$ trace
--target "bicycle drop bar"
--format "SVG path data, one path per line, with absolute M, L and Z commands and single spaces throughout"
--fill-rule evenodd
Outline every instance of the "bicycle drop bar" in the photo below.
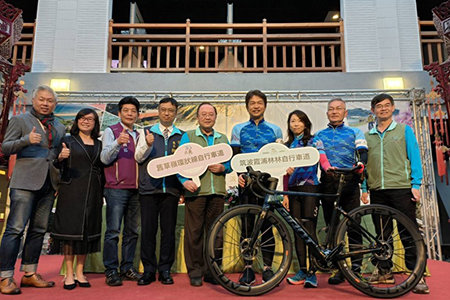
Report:
M 254 188 L 253 186 L 255 182 L 259 190 L 267 194 L 273 195 L 277 194 L 284 195 L 311 196 L 316 197 L 337 197 L 338 194 L 309 193 L 304 192 L 300 192 L 280 191 L 276 190 L 276 186 L 278 182 L 278 179 L 273 177 L 268 173 L 263 172 L 259 171 L 255 171 L 251 166 L 247 166 L 247 186 L 250 186 L 251 191 L 257 196 L 264 198 L 264 195 L 260 195 Z M 356 171 L 362 168 L 359 164 L 351 168 L 333 168 L 328 171 L 338 174 L 348 174 Z M 271 185 L 268 187 L 264 186 L 265 183 Z

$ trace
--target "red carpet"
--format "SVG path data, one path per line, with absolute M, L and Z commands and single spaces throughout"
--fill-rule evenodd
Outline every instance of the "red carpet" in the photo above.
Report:
M 219 286 L 214 286 L 206 283 L 201 287 L 195 288 L 190 286 L 187 274 L 173 274 L 175 284 L 167 286 L 155 282 L 148 286 L 137 286 L 135 282 L 126 281 L 122 287 L 108 287 L 105 283 L 103 274 L 86 274 L 92 285 L 90 289 L 77 288 L 71 291 L 64 290 L 62 281 L 63 277 L 58 275 L 62 260 L 62 256 L 42 256 L 39 266 L 39 272 L 45 279 L 56 281 L 56 287 L 48 289 L 22 288 L 22 295 L 8 296 L 8 299 L 30 299 L 34 300 L 63 299 L 106 299 L 110 300 L 139 299 L 172 299 L 187 300 L 212 299 L 216 300 L 237 298 L 238 296 L 231 294 Z M 346 299 L 370 299 L 346 283 L 338 286 L 327 285 L 328 274 L 318 274 L 319 284 L 318 289 L 305 289 L 301 286 L 293 286 L 283 282 L 280 286 L 269 293 L 259 297 L 273 300 L 282 299 Z M 432 276 L 427 278 L 427 282 L 430 288 L 430 295 L 419 295 L 410 293 L 400 299 L 427 299 L 440 300 L 448 299 L 450 292 L 449 276 L 450 272 L 450 263 L 428 260 L 428 267 Z M 19 284 L 22 273 L 16 272 L 15 279 Z M 6 295 L 2 295 L 1 299 L 6 299 Z

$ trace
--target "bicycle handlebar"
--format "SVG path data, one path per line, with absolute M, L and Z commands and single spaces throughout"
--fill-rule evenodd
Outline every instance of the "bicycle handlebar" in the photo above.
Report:
M 264 195 L 261 195 L 260 192 L 266 193 L 267 194 L 274 195 L 276 190 L 276 184 L 278 183 L 278 179 L 273 177 L 268 173 L 263 172 L 259 171 L 255 171 L 251 166 L 247 166 L 247 173 L 248 175 L 247 186 L 249 186 L 252 193 L 256 195 L 257 197 L 264 198 Z M 348 174 L 356 171 L 362 168 L 362 165 L 357 165 L 351 168 L 337 168 L 329 169 L 329 171 L 338 174 Z M 259 190 L 255 190 L 255 182 L 257 187 Z
M 357 165 L 351 168 L 341 168 L 329 169 L 330 172 L 342 174 L 346 174 L 354 172 L 361 169 L 362 167 L 362 165 Z

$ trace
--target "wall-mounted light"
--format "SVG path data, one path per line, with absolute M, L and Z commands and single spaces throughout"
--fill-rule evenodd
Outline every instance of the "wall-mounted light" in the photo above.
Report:
M 383 85 L 384 89 L 389 90 L 395 90 L 404 89 L 404 85 L 403 78 L 401 77 L 390 77 L 386 78 L 383 78 Z
M 70 79 L 51 79 L 51 83 L 50 84 L 51 88 L 55 90 L 56 91 L 70 91 Z
M 337 22 L 339 21 L 341 16 L 339 11 L 328 11 L 328 12 L 324 20 L 324 22 Z
M 199 50 L 202 51 L 206 50 L 205 49 L 205 46 L 199 46 Z

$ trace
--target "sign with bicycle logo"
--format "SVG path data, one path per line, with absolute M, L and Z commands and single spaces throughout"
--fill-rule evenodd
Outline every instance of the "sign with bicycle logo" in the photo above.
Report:
M 232 148 L 227 144 L 220 144 L 204 147 L 194 143 L 186 143 L 178 148 L 173 155 L 166 156 L 151 160 L 147 167 L 147 170 L 150 176 L 154 178 L 160 178 L 172 175 L 179 174 L 184 177 L 191 178 L 200 187 L 200 181 L 199 177 L 205 172 L 208 166 L 228 161 L 232 156 Z
M 235 155 L 231 161 L 231 165 L 234 171 L 239 172 L 246 172 L 246 166 L 252 166 L 254 170 L 267 172 L 274 176 L 280 176 L 285 174 L 288 167 L 300 167 L 311 166 L 317 164 L 319 160 L 319 153 L 317 149 L 313 147 L 292 148 L 291 149 L 284 145 L 279 143 L 271 143 L 262 147 L 258 152 L 241 154 Z

